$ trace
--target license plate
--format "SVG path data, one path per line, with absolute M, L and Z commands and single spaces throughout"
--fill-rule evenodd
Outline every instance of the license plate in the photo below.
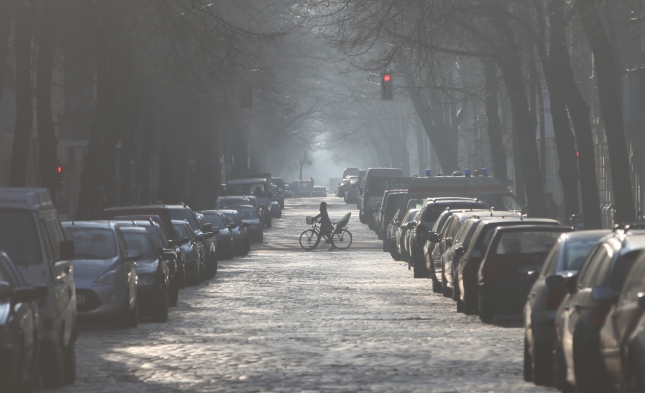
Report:
M 538 265 L 520 265 L 518 268 L 518 273 L 527 273 L 540 270 L 540 266 Z
M 84 304 L 85 302 L 85 296 L 83 295 L 78 295 L 76 296 L 77 298 L 77 304 Z

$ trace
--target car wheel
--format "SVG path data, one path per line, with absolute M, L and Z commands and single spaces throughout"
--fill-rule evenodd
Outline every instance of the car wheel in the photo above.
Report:
M 366 224 L 368 223 L 366 219 L 364 214 L 363 214 L 362 210 L 359 210 L 359 220 L 362 224 Z
M 425 265 L 425 261 L 421 261 L 420 258 L 416 257 L 416 258 L 412 257 L 414 273 L 414 278 L 429 278 L 430 274 Z
M 176 277 L 174 281 L 173 279 L 170 284 L 169 293 L 169 305 L 174 307 L 178 304 L 179 289 L 176 282 Z
M 452 296 L 452 289 L 446 285 L 445 284 L 447 282 L 442 268 L 442 283 L 445 283 L 442 286 L 442 295 L 445 297 L 451 298 Z
M 129 309 L 129 291 L 125 298 L 123 308 L 121 312 L 117 317 L 115 324 L 115 328 L 133 328 L 138 326 L 138 303 L 136 300 L 133 309 Z
M 532 358 L 532 362 L 533 380 L 536 386 L 553 386 L 553 360 L 552 353 L 547 347 L 534 344 L 534 354 Z
M 528 344 L 528 341 L 525 335 L 524 340 L 524 347 L 523 370 L 523 377 L 525 382 L 533 382 L 533 372 L 534 374 L 533 365 L 533 360 L 531 357 Z
M 489 324 L 493 322 L 494 314 L 493 310 L 491 306 L 488 302 L 486 302 L 484 298 L 480 293 L 479 298 L 479 316 L 480 320 L 484 323 Z
M 434 293 L 441 293 L 442 291 L 442 284 L 435 278 L 437 277 L 431 277 L 432 279 L 432 289 Z
M 76 380 L 76 363 L 75 342 L 71 341 L 65 350 L 65 384 L 69 385 L 73 384 Z
M 211 253 L 211 255 L 208 259 L 208 263 L 206 264 L 206 268 L 204 274 L 204 278 L 207 280 L 213 279 L 216 275 L 218 267 L 218 262 L 216 257 L 214 253 Z
M 563 393 L 575 393 L 575 387 L 569 384 L 566 378 L 567 373 L 563 350 L 560 344 L 557 341 L 553 352 L 553 376 L 554 386 L 558 389 Z
M 41 381 L 44 388 L 59 388 L 65 385 L 65 373 L 66 369 L 65 364 L 65 350 L 62 337 L 62 331 L 61 333 L 61 337 L 58 343 L 55 344 L 53 356 L 48 356 L 48 354 L 41 354 L 41 361 L 40 365 L 41 375 Z
M 267 228 L 271 228 L 272 226 L 272 222 L 271 218 L 269 218 L 266 225 Z
M 160 292 L 156 309 L 152 317 L 153 321 L 159 323 L 163 323 L 167 322 L 168 318 L 169 309 L 168 292 L 166 288 L 162 288 Z
M 391 244 L 390 247 L 390 253 L 392 258 L 396 261 L 400 261 L 401 259 L 401 257 L 399 253 L 398 252 L 397 247 L 393 244 Z
M 384 238 L 382 244 L 382 250 L 383 252 L 387 252 L 390 251 L 390 247 L 388 247 L 390 243 L 388 239 Z
M 464 292 L 463 296 L 464 300 L 463 302 L 464 306 L 464 313 L 467 315 L 475 315 L 478 311 L 478 307 L 475 296 L 468 288 L 464 282 Z

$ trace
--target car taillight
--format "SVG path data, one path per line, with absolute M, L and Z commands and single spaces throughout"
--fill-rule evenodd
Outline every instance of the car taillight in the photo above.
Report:
M 553 311 L 557 310 L 559 307 L 566 294 L 566 290 L 563 288 L 549 288 L 547 295 L 546 304 L 546 310 Z
M 611 301 L 598 301 L 593 310 L 591 318 L 591 324 L 597 327 L 601 327 L 604 325 L 606 317 L 611 307 L 612 303 Z

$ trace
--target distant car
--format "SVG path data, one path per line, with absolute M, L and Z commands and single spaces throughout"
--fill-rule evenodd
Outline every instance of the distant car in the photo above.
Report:
M 355 204 L 358 202 L 359 198 L 358 185 L 357 180 L 350 180 L 349 184 L 346 189 L 345 191 L 344 200 L 346 204 Z
M 252 242 L 262 243 L 263 239 L 263 228 L 256 211 L 250 206 L 230 206 L 225 209 L 238 211 L 239 216 L 244 224 L 248 224 L 246 227 L 250 238 Z
M 0 188 L 0 250 L 5 251 L 22 275 L 28 285 L 47 284 L 48 293 L 43 302 L 39 302 L 39 365 L 41 381 L 45 388 L 55 388 L 74 383 L 76 369 L 75 354 L 77 303 L 72 262 L 74 244 L 64 236 L 55 207 L 46 189 L 22 188 Z
M 169 269 L 167 261 L 172 257 L 171 251 L 163 251 L 156 242 L 144 228 L 130 227 L 126 227 L 121 229 L 129 250 L 137 250 L 142 254 L 142 258 L 136 263 L 136 270 L 138 278 L 138 283 L 137 296 L 141 314 L 147 314 L 151 315 L 154 322 L 166 322 L 168 318 L 169 300 Z
M 556 386 L 562 389 L 584 391 L 597 391 L 610 392 L 609 380 L 606 376 L 600 346 L 600 334 L 616 296 L 622 289 L 624 282 L 635 262 L 645 249 L 645 230 L 618 230 L 599 241 L 586 258 L 578 274 L 551 283 L 552 287 L 562 286 L 568 292 L 557 311 L 555 319 L 557 338 L 554 354 L 554 381 Z
M 202 243 L 198 240 L 188 224 L 185 220 L 171 220 L 177 237 L 182 239 L 183 246 L 186 257 L 185 267 L 187 280 L 187 285 L 196 285 L 205 280 L 205 254 Z
M 75 244 L 73 263 L 75 276 L 77 308 L 79 322 L 112 322 L 116 328 L 132 328 L 138 325 L 139 312 L 137 298 L 138 286 L 136 268 L 136 261 L 142 257 L 141 251 L 129 250 L 121 231 L 114 222 L 98 221 L 63 222 L 63 229 L 67 238 L 72 239 Z
M 524 377 L 527 382 L 533 382 L 537 385 L 551 385 L 553 377 L 553 350 L 556 339 L 555 322 L 556 312 L 566 294 L 564 287 L 553 287 L 549 286 L 554 276 L 561 276 L 565 278 L 577 273 L 591 250 L 601 238 L 609 234 L 610 230 L 595 230 L 564 233 L 559 237 L 558 241 L 547 256 L 541 269 L 533 275 L 535 281 L 530 291 L 524 310 L 525 341 L 524 348 Z
M 326 189 L 322 186 L 314 186 L 311 195 L 314 197 L 327 197 L 327 194 Z
M 279 203 L 280 207 L 280 209 L 284 209 L 285 205 L 284 206 L 285 190 L 285 185 L 284 181 L 282 177 L 272 177 L 271 181 L 273 185 L 277 186 L 277 191 L 274 190 L 274 194 L 275 198 Z
M 48 293 L 47 285 L 43 284 L 29 286 L 20 273 L 9 259 L 6 253 L 0 251 L 0 333 L 0 392 L 35 392 L 39 384 L 38 363 L 38 339 L 40 335 L 38 325 L 39 318 L 37 302 L 44 298 Z
M 292 198 L 293 196 L 293 192 L 290 185 L 289 184 L 285 184 L 283 194 L 285 199 L 286 198 Z
M 226 219 L 233 236 L 237 256 L 238 255 L 245 255 L 249 253 L 251 240 L 248 231 L 249 224 L 243 222 L 239 214 L 236 210 L 218 210 Z
M 402 221 L 398 227 L 396 231 L 395 239 L 396 243 L 396 250 L 401 260 L 405 261 L 409 261 L 409 255 L 406 248 L 406 235 L 409 230 L 413 230 L 415 228 L 411 224 L 414 220 L 419 211 L 418 209 L 412 209 L 407 212 Z
M 232 230 L 226 221 L 226 217 L 219 212 L 214 210 L 209 210 L 200 212 L 208 222 L 212 225 L 213 229 L 218 229 L 219 233 L 216 235 L 218 244 L 217 249 L 219 259 L 232 259 L 235 254 L 235 245 Z

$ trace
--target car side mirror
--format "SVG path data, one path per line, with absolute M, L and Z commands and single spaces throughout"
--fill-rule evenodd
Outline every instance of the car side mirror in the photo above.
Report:
M 567 278 L 565 282 L 564 286 L 567 292 L 570 294 L 576 293 L 578 289 L 577 286 L 577 280 L 578 276 L 577 275 L 573 275 L 573 276 Z
M 11 302 L 14 304 L 25 302 L 30 302 L 35 301 L 40 299 L 37 292 L 34 288 L 30 287 L 24 287 L 20 288 L 16 288 L 11 296 Z
M 64 240 L 60 242 L 59 246 L 59 250 L 60 260 L 70 260 L 74 258 L 74 241 L 70 240 Z
M 445 243 L 447 248 L 450 248 L 453 244 L 453 238 L 449 237 L 445 239 Z
M 13 288 L 9 283 L 4 281 L 0 281 L 0 298 L 7 297 L 11 296 L 14 292 Z
M 441 240 L 441 236 L 439 233 L 430 231 L 428 234 L 428 240 L 433 243 L 439 243 Z
M 614 298 L 615 292 L 613 288 L 611 287 L 594 287 L 592 293 L 592 300 L 597 301 L 606 301 L 611 300 Z
M 553 275 L 546 277 L 545 282 L 548 288 L 562 288 L 565 286 L 567 279 L 561 275 Z
M 125 259 L 127 261 L 137 261 L 142 259 L 143 257 L 141 250 L 135 250 L 137 249 L 133 250 L 128 250 Z
M 164 260 L 171 260 L 176 258 L 176 253 L 170 250 L 163 250 L 161 254 L 161 259 Z
M 638 304 L 641 309 L 645 310 L 645 292 L 641 292 L 637 294 L 638 298 Z
M 465 249 L 462 245 L 455 250 L 455 254 L 460 257 L 464 255 L 466 250 Z
M 204 232 L 211 232 L 213 228 L 211 223 L 207 223 L 203 225 L 202 230 Z

